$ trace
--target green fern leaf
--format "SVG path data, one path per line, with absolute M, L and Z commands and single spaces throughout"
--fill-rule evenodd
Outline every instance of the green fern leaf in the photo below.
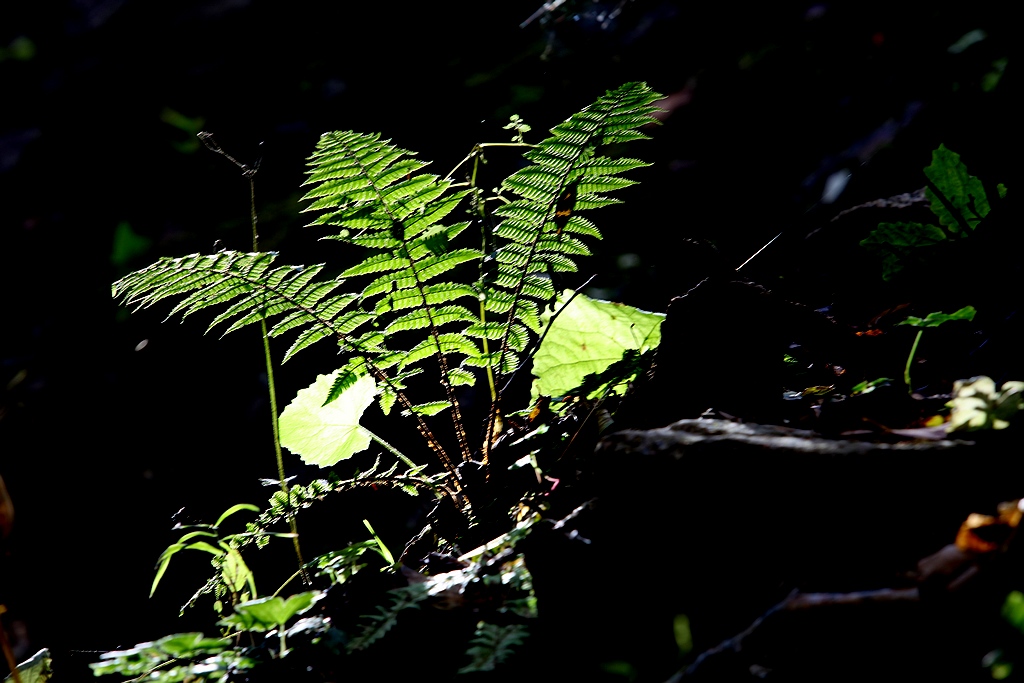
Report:
M 476 355 L 476 347 L 471 341 L 461 334 L 441 334 L 436 341 L 432 339 L 424 340 L 405 354 L 398 367 L 404 368 L 426 358 L 432 357 L 437 351 L 438 344 L 442 353 L 449 354 L 458 353 L 464 355 Z
M 523 322 L 530 329 L 539 330 L 535 304 L 554 300 L 554 289 L 547 274 L 576 271 L 575 257 L 589 255 L 590 249 L 579 237 L 600 238 L 600 233 L 590 221 L 578 216 L 578 212 L 618 203 L 604 194 L 635 183 L 618 175 L 647 164 L 634 159 L 611 159 L 598 153 L 603 146 L 646 137 L 638 128 L 655 122 L 653 104 L 660 96 L 641 83 L 630 83 L 608 93 L 592 105 L 552 129 L 552 135 L 524 156 L 534 164 L 515 173 L 503 182 L 502 188 L 521 197 L 494 211 L 502 220 L 493 233 L 504 242 L 493 256 L 499 265 L 491 280 L 483 285 L 486 309 L 503 315 L 501 338 L 495 338 L 492 325 L 470 327 L 466 334 L 500 340 L 501 351 L 495 359 L 498 365 L 506 366 L 505 358 L 521 353 L 525 347 Z M 474 360 L 478 363 L 486 354 L 480 354 Z M 530 301 L 531 307 L 521 306 Z
M 452 385 L 452 377 L 463 383 L 471 379 L 470 373 L 451 375 L 448 355 L 455 355 L 451 365 L 458 365 L 459 356 L 477 352 L 474 346 L 466 343 L 454 344 L 450 335 L 479 319 L 457 301 L 461 298 L 478 296 L 474 288 L 441 279 L 458 267 L 482 259 L 479 249 L 451 248 L 452 241 L 470 225 L 466 221 L 447 226 L 441 222 L 453 212 L 469 191 L 450 192 L 451 182 L 420 171 L 425 164 L 410 158 L 412 153 L 394 146 L 377 136 L 340 131 L 322 136 L 311 159 L 308 184 L 313 186 L 304 198 L 313 202 L 305 211 L 324 211 L 311 224 L 336 226 L 342 229 L 330 238 L 364 247 L 372 252 L 345 271 L 341 277 L 377 276 L 361 291 L 361 304 L 372 309 L 384 340 L 400 333 L 403 343 L 408 342 L 408 332 L 426 333 L 413 346 L 413 353 L 401 365 L 401 369 L 431 356 L 438 360 L 441 384 L 446 393 L 445 407 L 450 406 L 464 460 L 471 456 Z M 391 387 L 380 388 L 380 404 L 387 413 L 399 397 Z M 425 412 L 404 401 L 403 407 L 418 414 Z
M 419 415 L 430 416 L 434 415 L 452 406 L 451 404 L 445 401 L 435 401 L 411 406 L 411 412 Z
M 473 322 L 478 319 L 466 308 L 459 306 L 446 306 L 442 307 L 418 309 L 402 316 L 393 321 L 385 330 L 389 334 L 395 332 L 415 329 L 436 328 L 451 322 Z
M 462 674 L 475 672 L 492 671 L 512 654 L 513 648 L 520 646 L 528 635 L 527 627 L 520 624 L 510 624 L 502 626 L 491 624 L 482 621 L 478 623 L 474 639 L 471 642 L 472 646 L 467 652 L 471 659 L 471 663 L 461 668 L 458 673 Z
M 432 306 L 449 303 L 464 297 L 477 297 L 476 291 L 468 285 L 449 283 L 442 283 L 426 287 L 422 295 L 417 290 L 404 290 L 400 292 L 396 292 L 380 299 L 376 305 L 376 311 L 378 315 L 386 312 L 402 310 L 422 305 L 425 294 L 427 305 Z
M 182 297 L 170 314 L 181 313 L 183 317 L 214 306 L 226 306 L 213 319 L 206 331 L 225 324 L 224 335 L 253 323 L 281 316 L 267 333 L 274 337 L 300 327 L 299 335 L 285 356 L 285 361 L 299 351 L 322 339 L 333 338 L 348 351 L 362 351 L 361 340 L 352 335 L 372 317 L 367 314 L 345 310 L 356 298 L 353 294 L 329 296 L 344 280 L 314 281 L 324 266 L 288 266 L 271 268 L 276 252 L 248 253 L 224 251 L 213 255 L 192 255 L 176 258 L 163 258 L 148 267 L 130 274 L 114 283 L 112 290 L 114 297 L 135 308 L 147 308 L 167 298 Z
M 338 369 L 333 377 L 332 383 L 322 405 L 325 406 L 335 400 L 348 389 L 354 385 L 360 379 L 368 373 L 368 370 L 365 359 L 357 357 L 352 359 L 344 366 Z
M 398 613 L 409 608 L 419 609 L 419 605 L 429 597 L 428 585 L 422 584 L 412 584 L 408 586 L 387 591 L 391 598 L 391 604 L 387 607 L 377 606 L 378 614 L 370 615 L 364 615 L 368 622 L 358 636 L 349 641 L 346 647 L 349 652 L 364 650 L 385 635 L 397 622 Z

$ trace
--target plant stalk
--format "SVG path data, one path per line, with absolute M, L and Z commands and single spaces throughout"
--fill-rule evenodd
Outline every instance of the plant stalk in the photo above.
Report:
M 361 426 L 360 427 L 369 437 L 394 455 L 407 466 L 413 469 L 417 468 L 418 465 L 396 448 L 373 432 Z
M 305 568 L 305 563 L 302 555 L 295 516 L 291 511 L 291 501 L 290 490 L 286 479 L 280 437 L 277 400 L 272 357 L 270 348 L 268 331 L 265 318 L 261 318 L 260 322 L 263 344 L 267 379 L 274 447 L 279 480 L 282 492 L 287 496 L 289 512 L 287 518 L 298 563 L 302 574 L 303 581 L 307 586 L 311 583 Z M 248 174 L 250 190 L 250 198 L 253 252 L 259 251 L 255 197 L 254 174 Z M 282 655 L 284 647 L 282 634 Z
M 267 376 L 272 428 L 278 476 L 282 491 L 287 496 L 289 512 L 288 520 L 295 551 L 304 582 L 308 585 L 310 581 L 305 569 L 305 564 L 302 556 L 295 517 L 291 512 L 291 498 L 285 475 L 280 439 L 276 393 L 272 359 L 266 322 L 264 318 L 260 320 Z M 252 248 L 254 252 L 259 252 L 257 223 L 258 219 L 256 208 L 254 179 L 260 165 L 260 160 L 251 167 L 240 162 L 224 150 L 214 139 L 213 134 L 203 131 L 197 135 L 206 147 L 215 153 L 223 156 L 241 170 L 244 177 L 248 179 L 250 192 L 250 210 L 252 233 Z
M 904 372 L 904 380 L 907 386 L 908 393 L 911 394 L 913 393 L 910 374 L 911 366 L 924 331 L 923 328 L 918 330 L 918 331 L 912 346 L 908 357 Z
M 489 253 L 491 246 L 485 220 L 485 213 L 482 203 L 477 209 L 483 228 L 481 237 L 482 241 L 482 251 L 486 257 Z M 494 374 L 491 366 L 487 365 L 485 369 L 488 381 L 492 405 L 497 404 L 498 396 L 494 380 Z M 475 191 L 477 187 L 477 175 L 479 164 L 479 154 L 474 159 L 473 168 L 469 186 Z M 485 300 L 479 301 L 480 309 L 480 320 L 482 325 L 486 323 Z M 488 339 L 485 335 L 482 339 L 483 353 L 489 355 Z M 481 266 L 481 280 L 483 279 L 482 264 Z M 489 448 L 484 448 L 486 453 Z M 492 437 L 488 436 L 488 441 Z

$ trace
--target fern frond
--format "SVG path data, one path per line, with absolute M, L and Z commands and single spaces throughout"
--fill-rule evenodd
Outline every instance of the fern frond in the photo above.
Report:
M 295 510 L 308 508 L 332 493 L 340 493 L 366 487 L 389 487 L 398 488 L 414 493 L 418 489 L 428 490 L 438 496 L 445 495 L 439 476 L 429 476 L 425 474 L 423 464 L 399 473 L 397 461 L 385 470 L 380 470 L 380 461 L 378 457 L 373 466 L 351 478 L 332 482 L 325 479 L 316 479 L 306 486 L 295 484 L 291 486 L 287 494 L 279 490 L 274 492 L 269 501 L 269 507 L 260 514 L 249 530 L 253 535 L 240 540 L 241 548 L 254 540 L 258 542 L 258 535 L 268 533 L 273 527 L 286 519 L 289 514 L 294 514 Z
M 347 648 L 349 652 L 364 650 L 385 635 L 397 622 L 399 612 L 410 608 L 419 609 L 419 605 L 429 597 L 428 586 L 424 584 L 411 584 L 404 587 L 391 590 L 387 592 L 391 597 L 391 604 L 386 607 L 382 606 L 377 606 L 378 614 L 364 616 L 368 620 L 360 634 L 347 643 Z
M 480 621 L 477 626 L 474 639 L 470 641 L 472 646 L 468 649 L 466 654 L 471 658 L 471 663 L 459 670 L 460 674 L 476 672 L 492 671 L 512 654 L 514 648 L 522 644 L 528 634 L 527 628 L 520 624 L 512 624 L 501 626 Z
M 206 330 L 226 324 L 225 334 L 262 320 L 274 320 L 267 336 L 275 337 L 297 329 L 298 334 L 283 358 L 283 363 L 301 351 L 324 339 L 334 339 L 343 350 L 360 358 L 386 395 L 381 404 L 399 402 L 408 410 L 413 404 L 402 393 L 404 386 L 396 385 L 374 361 L 379 355 L 388 358 L 384 333 L 378 330 L 360 331 L 367 323 L 375 320 L 376 316 L 360 309 L 346 310 L 358 297 L 353 294 L 332 294 L 345 281 L 344 276 L 322 282 L 315 279 L 323 270 L 323 265 L 270 267 L 278 254 L 272 252 L 250 253 L 223 251 L 213 255 L 195 254 L 178 258 L 163 258 L 148 267 L 130 274 L 113 284 L 113 295 L 135 309 L 149 307 L 167 298 L 182 297 L 170 315 L 181 313 L 183 317 L 204 309 L 221 305 L 225 307 Z M 416 413 L 417 428 L 450 474 L 455 475 L 455 466 L 423 419 Z
M 464 461 L 471 456 L 449 372 L 462 354 L 475 353 L 475 346 L 445 342 L 446 334 L 455 333 L 478 319 L 457 301 L 478 295 L 472 288 L 439 279 L 461 265 L 479 260 L 483 256 L 478 249 L 450 248 L 450 242 L 470 225 L 466 221 L 448 227 L 441 223 L 470 191 L 449 192 L 451 182 L 418 171 L 426 164 L 409 158 L 412 154 L 375 135 L 364 135 L 352 132 L 335 132 L 322 136 L 310 161 L 311 170 L 306 184 L 314 186 L 304 198 L 314 202 L 304 210 L 325 211 L 311 225 L 332 225 L 343 229 L 330 238 L 366 247 L 373 252 L 343 273 L 341 277 L 376 276 L 363 290 L 360 300 L 374 310 L 385 338 L 418 330 L 426 332 L 401 367 L 430 358 L 437 358 L 447 406 L 452 407 L 452 416 Z M 404 405 L 405 410 L 427 414 L 411 405 Z M 470 378 L 461 374 L 458 379 L 463 382 Z
M 345 310 L 357 297 L 352 294 L 331 295 L 345 281 L 340 278 L 318 282 L 314 280 L 322 269 L 322 265 L 270 267 L 277 254 L 273 252 L 251 253 L 225 251 L 212 255 L 193 255 L 177 258 L 163 258 L 148 267 L 130 274 L 113 284 L 113 296 L 136 309 L 149 307 L 167 298 L 183 297 L 167 317 L 181 312 L 183 318 L 213 306 L 226 306 L 210 323 L 207 332 L 221 325 L 227 325 L 224 335 L 253 323 L 283 315 L 268 331 L 269 336 L 277 336 L 297 328 L 303 328 L 284 357 L 285 361 L 317 341 L 333 337 L 348 351 L 361 352 L 365 349 L 354 332 L 373 317 L 361 312 Z
M 500 340 L 500 352 L 492 359 L 499 376 L 518 366 L 518 356 L 526 347 L 523 324 L 536 331 L 539 327 L 536 304 L 554 299 L 550 273 L 577 271 L 574 258 L 591 253 L 580 237 L 600 238 L 600 232 L 590 221 L 578 216 L 578 212 L 619 202 L 603 195 L 635 183 L 618 175 L 646 164 L 634 159 L 612 159 L 598 154 L 602 146 L 647 137 L 636 129 L 655 122 L 653 102 L 661 97 L 643 83 L 631 83 L 609 92 L 592 105 L 550 130 L 552 134 L 524 156 L 534 164 L 513 174 L 502 183 L 503 188 L 521 197 L 494 211 L 502 220 L 493 233 L 504 242 L 494 255 L 498 267 L 492 279 L 483 285 L 486 309 L 503 315 L 500 338 L 493 336 L 492 323 L 471 328 L 467 333 Z

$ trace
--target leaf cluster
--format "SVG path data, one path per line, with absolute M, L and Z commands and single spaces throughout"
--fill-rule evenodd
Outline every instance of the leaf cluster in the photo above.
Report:
M 968 237 L 991 210 L 989 199 L 981 180 L 969 174 L 959 155 L 940 144 L 933 152 L 931 164 L 923 170 L 927 180 L 924 194 L 939 225 L 911 222 L 881 223 L 861 242 L 862 246 L 875 253 L 881 258 L 883 279 L 890 280 L 898 275 L 908 265 L 925 259 L 930 248 Z M 999 184 L 997 191 L 1000 197 L 1005 196 L 1006 188 Z
M 522 364 L 530 342 L 542 332 L 541 306 L 557 302 L 553 283 L 560 273 L 576 272 L 576 259 L 591 252 L 584 240 L 601 238 L 598 228 L 581 213 L 617 202 L 606 194 L 634 183 L 621 175 L 645 164 L 637 159 L 606 157 L 601 151 L 609 146 L 647 137 L 638 129 L 653 122 L 657 94 L 641 83 L 630 83 L 610 92 L 551 130 L 551 135 L 525 154 L 530 164 L 502 181 L 502 191 L 515 195 L 494 212 L 497 224 L 484 243 L 494 246 L 487 253 L 460 240 L 471 221 L 448 222 L 471 189 L 457 188 L 451 181 L 423 171 L 426 163 L 377 134 L 338 132 L 322 135 L 309 162 L 305 211 L 317 214 L 309 225 L 330 230 L 323 238 L 366 250 L 360 260 L 335 277 L 323 278 L 324 266 L 276 266 L 277 253 L 223 252 L 163 259 L 114 283 L 113 294 L 130 306 L 146 308 L 167 299 L 179 299 L 171 313 L 186 317 L 211 307 L 219 309 L 208 329 L 223 327 L 224 335 L 261 320 L 272 321 L 267 336 L 295 335 L 283 357 L 284 361 L 321 340 L 332 339 L 349 360 L 331 376 L 330 389 L 321 392 L 323 404 L 371 391 L 386 415 L 397 404 L 416 421 L 417 428 L 449 475 L 453 492 L 462 489 L 455 463 L 471 461 L 479 447 L 470 443 L 455 390 L 475 384 L 478 370 L 487 374 L 495 407 L 501 402 L 498 386 Z M 298 437 L 284 443 L 309 461 L 325 467 L 366 448 L 370 440 L 357 424 L 366 399 L 346 404 L 346 438 L 332 440 L 331 449 Z M 414 402 L 407 396 L 407 380 L 423 371 L 426 360 L 435 363 L 440 394 Z M 442 411 L 450 412 L 460 454 L 451 457 L 424 418 Z M 288 410 L 282 418 L 285 434 L 296 434 Z M 475 280 L 457 276 L 473 272 Z
M 170 315 L 214 314 L 207 328 L 226 334 L 259 322 L 267 338 L 290 337 L 282 363 L 321 340 L 331 340 L 343 357 L 338 368 L 302 391 L 280 416 L 280 443 L 309 463 L 328 468 L 377 442 L 408 467 L 375 465 L 345 480 L 333 475 L 292 486 L 281 472 L 267 510 L 237 504 L 214 525 L 191 528 L 160 557 L 154 590 L 175 554 L 186 549 L 210 553 L 218 572 L 196 595 L 231 593 L 233 609 L 219 624 L 240 634 L 276 630 L 281 644 L 272 659 L 288 655 L 285 638 L 301 632 L 316 639 L 343 637 L 337 652 L 366 650 L 391 630 L 401 613 L 427 603 L 470 606 L 485 598 L 488 610 L 522 622 L 537 615 L 531 577 L 516 546 L 539 517 L 531 512 L 510 531 L 453 560 L 460 568 L 427 576 L 415 573 L 407 586 L 389 591 L 387 602 L 342 631 L 321 615 L 287 628 L 287 622 L 322 596 L 314 591 L 286 597 L 257 597 L 254 577 L 239 552 L 251 544 L 264 547 L 272 535 L 295 536 L 294 515 L 332 493 L 383 486 L 450 499 L 467 529 L 473 521 L 477 481 L 488 481 L 488 454 L 502 428 L 502 396 L 515 374 L 533 358 L 537 395 L 553 396 L 576 392 L 588 399 L 623 391 L 657 342 L 661 316 L 592 300 L 559 287 L 602 234 L 586 213 L 619 201 L 608 195 L 635 183 L 623 175 L 646 164 L 637 159 L 608 156 L 609 148 L 647 137 L 640 129 L 653 123 L 657 94 L 640 82 L 612 90 L 556 127 L 524 155 L 528 164 L 502 181 L 496 195 L 485 198 L 478 188 L 424 171 L 428 164 L 380 135 L 342 131 L 323 134 L 309 160 L 305 210 L 325 241 L 339 246 L 353 264 L 338 271 L 322 265 L 279 265 L 277 252 L 220 252 L 162 259 L 113 283 L 113 296 L 137 310 L 174 300 Z M 254 664 L 242 652 L 196 634 L 183 634 L 107 656 L 95 673 L 149 674 L 154 680 L 223 679 Z M 442 470 L 432 474 L 360 424 L 364 411 L 375 402 L 386 416 L 398 407 L 415 425 Z M 524 641 L 526 625 L 479 622 L 463 672 L 492 670 Z M 378 552 L 392 568 L 396 561 L 367 522 L 373 538 L 303 563 L 300 573 L 312 570 L 335 585 L 349 582 L 363 568 L 366 551 Z M 483 443 L 471 442 L 459 395 L 486 375 L 491 407 Z M 218 529 L 228 516 L 243 509 L 261 513 L 242 533 L 223 537 Z M 457 454 L 434 435 L 436 414 L 450 417 Z M 520 146 L 531 127 L 514 117 L 510 125 Z M 410 380 L 421 374 L 414 389 L 435 392 L 411 399 Z M 275 534 L 271 529 L 287 519 L 293 533 Z M 482 463 L 483 475 L 473 480 L 465 474 Z

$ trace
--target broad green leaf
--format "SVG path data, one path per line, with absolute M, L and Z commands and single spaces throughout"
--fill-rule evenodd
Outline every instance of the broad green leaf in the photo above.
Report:
M 309 608 L 320 594 L 320 591 L 310 591 L 290 596 L 286 599 L 279 597 L 263 598 L 240 603 L 234 606 L 236 613 L 243 615 L 250 628 L 257 630 L 266 630 L 285 625 L 290 618 Z
M 925 174 L 942 195 L 938 197 L 931 188 L 926 188 L 926 195 L 929 199 L 932 212 L 939 218 L 940 223 L 954 233 L 962 232 L 963 223 L 972 230 L 989 212 L 990 206 L 981 181 L 968 173 L 966 167 L 960 160 L 960 156 L 941 145 L 933 152 L 931 165 L 924 169 Z
M 954 384 L 953 391 L 954 397 L 948 405 L 951 409 L 950 419 L 947 425 L 947 431 L 952 432 L 985 429 L 1004 429 L 1010 426 L 1010 420 L 1016 417 L 1024 408 L 1024 382 L 1016 381 L 1005 382 L 1000 390 L 996 390 L 995 382 L 987 376 L 979 376 L 964 380 L 957 380 Z
M 642 352 L 655 348 L 660 341 L 660 324 L 666 318 L 664 314 L 647 312 L 625 305 L 592 299 L 581 294 L 576 296 L 554 320 L 534 359 L 533 373 L 536 377 L 535 389 L 540 395 L 556 397 L 569 393 L 581 385 L 587 375 L 601 372 L 614 362 L 621 360 L 628 349 Z M 559 298 L 559 307 L 570 298 L 572 291 L 566 290 Z
M 373 400 L 376 390 L 373 378 L 366 374 L 348 387 L 333 401 L 324 406 L 338 371 L 329 375 L 322 375 L 310 386 L 300 391 L 296 397 L 285 409 L 280 418 L 281 444 L 300 457 L 304 462 L 322 467 L 330 466 L 368 448 L 371 439 L 369 435 L 359 424 L 360 417 Z
M 171 656 L 180 658 L 197 656 L 203 654 L 208 654 L 224 650 L 230 643 L 223 639 L 205 638 L 202 633 L 191 632 L 167 636 L 152 643 L 153 647 Z
M 935 312 L 929 313 L 924 319 L 914 316 L 910 316 L 898 325 L 905 325 L 921 328 L 928 327 L 936 327 L 946 322 L 954 320 L 973 320 L 977 310 L 972 306 L 967 306 L 951 314 L 947 314 L 939 312 Z
M 26 661 L 17 665 L 18 674 L 22 683 L 45 683 L 51 679 L 52 675 L 50 653 L 48 649 L 42 649 Z M 13 674 L 6 677 L 3 681 L 14 681 Z
M 883 266 L 882 279 L 889 280 L 904 268 L 903 260 L 918 248 L 932 246 L 948 239 L 942 229 L 934 225 L 915 223 L 880 223 L 860 244 L 864 247 L 881 255 Z

